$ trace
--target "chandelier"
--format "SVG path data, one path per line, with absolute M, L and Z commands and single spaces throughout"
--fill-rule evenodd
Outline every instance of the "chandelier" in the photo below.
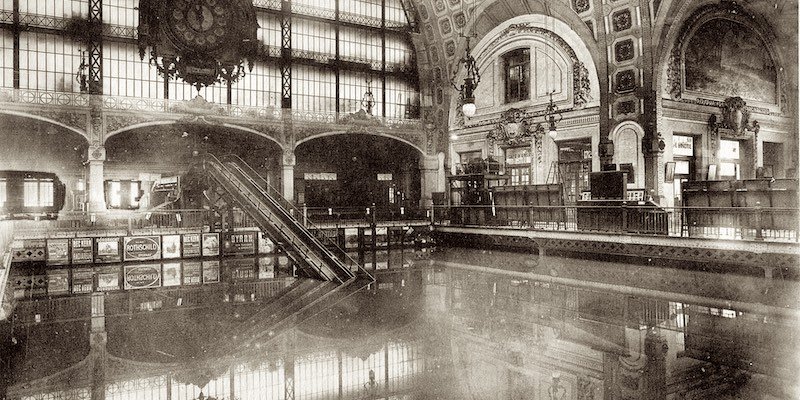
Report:
M 471 117 L 475 115 L 476 110 L 474 92 L 480 81 L 480 76 L 475 58 L 470 54 L 470 36 L 459 35 L 466 38 L 466 44 L 465 55 L 459 60 L 459 64 L 463 64 L 465 72 L 463 84 L 459 86 L 454 82 L 459 71 L 458 68 L 454 71 L 450 81 L 453 88 L 459 92 L 462 105 L 462 111 L 465 117 Z

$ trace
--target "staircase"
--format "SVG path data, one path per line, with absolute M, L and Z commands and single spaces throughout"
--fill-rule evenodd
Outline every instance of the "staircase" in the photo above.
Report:
M 345 255 L 345 260 L 338 257 L 328 247 L 336 248 L 332 242 L 324 243 L 316 237 L 291 214 L 302 215 L 293 205 L 284 198 L 239 157 L 234 155 L 218 158 L 211 154 L 206 154 L 194 169 L 199 168 L 225 190 L 234 203 L 253 219 L 259 228 L 276 240 L 278 245 L 296 262 L 304 275 L 321 280 L 334 282 L 340 285 L 355 280 L 356 275 L 347 264 L 356 266 L 360 274 L 365 275 L 371 281 L 375 280 L 358 263 Z

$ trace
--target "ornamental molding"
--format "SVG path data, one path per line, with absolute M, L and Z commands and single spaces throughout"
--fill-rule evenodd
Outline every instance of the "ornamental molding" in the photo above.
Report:
M 501 42 L 522 35 L 531 34 L 545 38 L 565 51 L 572 64 L 573 80 L 573 100 L 574 108 L 581 108 L 592 99 L 590 87 L 589 72 L 584 63 L 578 59 L 577 55 L 573 48 L 559 35 L 553 31 L 536 26 L 529 22 L 511 24 L 500 32 L 484 49 L 494 49 L 498 47 Z

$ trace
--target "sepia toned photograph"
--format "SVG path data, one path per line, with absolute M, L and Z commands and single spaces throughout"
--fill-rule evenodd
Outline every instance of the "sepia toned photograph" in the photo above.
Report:
M 0 400 L 800 400 L 800 93 L 799 0 L 0 0 Z

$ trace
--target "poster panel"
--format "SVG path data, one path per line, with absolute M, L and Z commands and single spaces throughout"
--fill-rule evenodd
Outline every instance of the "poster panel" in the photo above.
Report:
M 201 261 L 184 261 L 183 264 L 183 285 L 197 285 L 202 283 L 201 278 Z
M 259 234 L 258 249 L 258 254 L 273 254 L 275 251 L 275 246 L 273 241 L 263 233 Z
M 358 248 L 358 228 L 344 228 L 345 242 L 345 248 L 347 249 Z
M 259 257 L 258 262 L 258 279 L 262 280 L 267 279 L 275 278 L 275 256 L 269 256 L 267 257 Z
M 95 239 L 95 246 L 96 250 L 95 257 L 95 262 L 99 263 L 116 262 L 121 261 L 120 242 L 119 238 L 115 237 L 99 237 Z
M 206 257 L 211 256 L 218 256 L 220 251 L 219 242 L 219 238 L 218 233 L 203 233 L 202 236 L 202 256 Z
M 73 238 L 71 241 L 72 264 L 88 264 L 93 262 L 93 242 L 91 238 Z
M 94 272 L 92 268 L 79 268 L 72 271 L 72 293 L 91 293 L 93 290 L 93 274 Z
M 155 287 L 161 286 L 161 265 L 156 263 L 152 264 L 130 265 L 124 266 L 124 289 L 135 289 Z
M 181 235 L 163 235 L 162 238 L 162 259 L 172 259 L 181 257 Z
M 202 271 L 203 283 L 212 283 L 219 282 L 220 274 L 220 263 L 216 260 L 211 261 L 202 261 Z
M 47 271 L 47 291 L 48 295 L 54 295 L 65 294 L 69 293 L 69 270 L 65 269 L 53 269 Z
M 120 290 L 120 271 L 119 267 L 104 267 L 97 270 L 97 291 L 105 291 Z
M 223 255 L 250 255 L 255 254 L 255 242 L 256 232 L 230 232 L 225 235 L 224 248 Z
M 183 258 L 199 257 L 202 255 L 201 250 L 202 249 L 201 242 L 201 234 L 197 233 L 190 234 L 186 234 L 182 235 Z
M 69 264 L 69 239 L 47 239 L 47 265 L 65 265 Z
M 181 283 L 181 262 L 171 262 L 169 263 L 164 263 L 162 268 L 163 272 L 163 280 L 162 285 L 166 287 L 167 286 L 179 286 Z
M 141 236 L 137 237 L 124 237 L 124 261 L 143 260 L 150 260 L 159 259 L 161 254 L 161 244 L 159 236 Z

